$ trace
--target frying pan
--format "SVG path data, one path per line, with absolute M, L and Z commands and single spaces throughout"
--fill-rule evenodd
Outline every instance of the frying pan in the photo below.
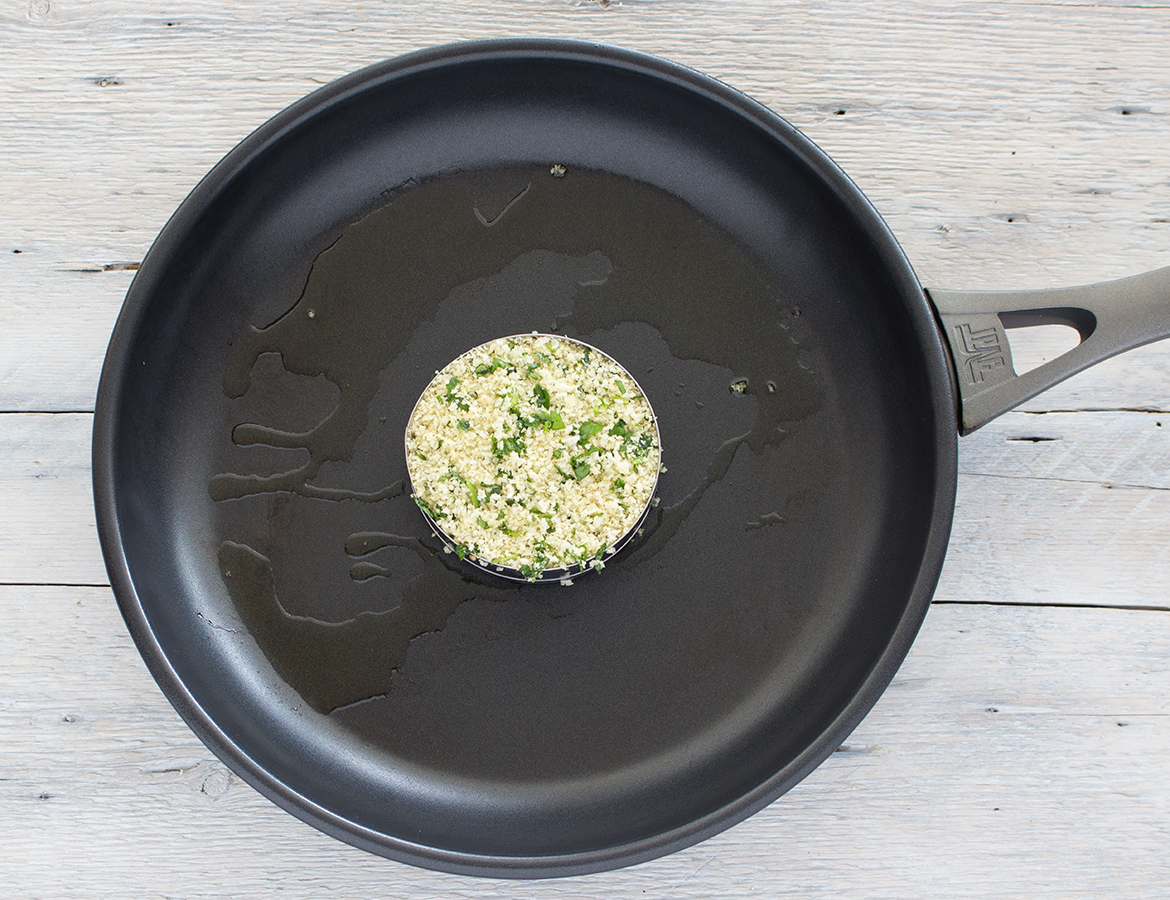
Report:
M 586 873 L 636 863 L 700 841 L 772 802 L 826 759 L 874 704 L 912 644 L 939 577 L 954 508 L 957 437 L 1096 360 L 1169 334 L 1170 270 L 1071 291 L 1012 294 L 925 292 L 887 227 L 851 181 L 810 141 L 768 110 L 705 76 L 647 56 L 582 43 L 510 40 L 440 48 L 376 65 L 327 86 L 274 117 L 223 159 L 179 207 L 138 270 L 111 340 L 98 394 L 93 455 L 98 528 L 113 586 L 131 635 L 164 693 L 200 738 L 244 780 L 299 818 L 353 845 L 407 863 L 459 873 L 522 878 Z M 570 586 L 503 583 L 446 555 L 405 493 L 402 435 L 408 413 L 433 373 L 466 349 L 494 337 L 537 330 L 566 334 L 602 348 L 640 380 L 659 417 L 666 470 L 644 531 L 607 565 Z M 1054 321 L 1075 327 L 1083 340 L 1073 351 L 1019 377 L 1013 371 L 1006 328 Z

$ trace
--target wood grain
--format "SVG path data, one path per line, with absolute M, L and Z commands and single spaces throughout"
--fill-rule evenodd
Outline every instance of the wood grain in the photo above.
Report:
M 959 488 L 951 542 L 937 594 L 940 599 L 1120 606 L 1170 606 L 1170 466 L 1170 415 L 1149 412 L 1103 411 L 1095 412 L 1010 413 L 960 442 Z M 91 414 L 4 414 L 0 416 L 0 456 L 10 463 L 0 471 L 0 496 L 7 514 L 0 518 L 0 583 L 107 584 L 91 499 L 89 447 Z
M 93 414 L 0 414 L 0 457 L 5 463 L 0 473 L 0 563 L 0 583 L 109 584 L 97 537 L 92 497 L 89 446 Z
M 0 784 L 0 816 L 11 896 L 168 897 L 375 895 L 463 898 L 654 897 L 956 897 L 1093 896 L 1160 897 L 1170 866 L 1165 852 L 1170 805 L 1170 707 L 1170 615 L 1155 612 L 994 608 L 974 606 L 935 606 L 901 672 L 868 718 L 818 771 L 770 808 L 703 845 L 632 869 L 582 878 L 532 883 L 482 881 L 427 873 L 357 852 L 295 821 L 230 774 L 186 729 L 154 686 L 125 634 L 107 589 L 6 587 L 0 590 L 6 664 L 0 673 L 0 734 L 4 734 L 5 772 Z
M 1096 281 L 1170 264 L 1170 205 L 1160 160 L 1170 142 L 1170 62 L 1163 48 L 1170 12 L 1166 7 L 953 3 L 868 4 L 863 15 L 842 4 L 750 2 L 652 2 L 616 4 L 544 2 L 377 4 L 354 8 L 273 3 L 252 11 L 224 2 L 173 4 L 165 15 L 145 15 L 122 0 L 10 3 L 0 19 L 0 50 L 7 72 L 0 115 L 0 205 L 5 212 L 0 251 L 0 308 L 7 321 L 0 358 L 0 408 L 45 411 L 90 408 L 102 353 L 131 273 L 120 266 L 141 261 L 153 237 L 188 191 L 223 154 L 267 118 L 319 85 L 382 58 L 452 40 L 507 36 L 572 36 L 657 53 L 717 76 L 788 117 L 836 159 L 883 213 L 928 287 L 981 289 L 1047 287 Z
M 424 873 L 361 853 L 294 820 L 239 781 L 193 737 L 152 683 L 118 616 L 96 543 L 89 479 L 89 436 L 101 359 L 135 267 L 180 201 L 221 156 L 269 117 L 322 84 L 385 57 L 450 41 L 503 36 L 570 36 L 656 53 L 723 79 L 786 117 L 827 151 L 872 200 L 929 288 L 1018 289 L 1089 283 L 1170 265 L 1170 0 L 836 4 L 815 0 L 614 0 L 499 0 L 493 3 L 173 2 L 161 7 L 116 0 L 9 0 L 0 14 L 0 460 L 0 839 L 6 894 L 22 897 L 570 897 L 1163 898 L 1170 870 L 1170 617 L 1170 341 L 1094 366 L 960 442 L 958 508 L 946 565 L 922 634 L 890 689 L 838 754 L 778 803 L 734 829 L 690 850 L 623 872 L 548 883 L 489 882 Z M 1060 344 L 1043 337 L 1018 359 L 1051 357 Z

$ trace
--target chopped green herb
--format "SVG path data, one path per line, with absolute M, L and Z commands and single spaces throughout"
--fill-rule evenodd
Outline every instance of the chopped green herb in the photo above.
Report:
M 422 510 L 433 519 L 436 520 L 449 517 L 446 512 L 433 510 L 425 501 L 416 495 L 412 495 L 412 498 L 420 508 Z
M 518 424 L 521 429 L 539 426 L 545 430 L 560 430 L 565 428 L 565 424 L 559 412 L 555 411 L 547 411 L 543 409 L 538 409 L 531 418 L 519 417 Z
M 458 429 L 466 431 L 470 429 L 470 425 L 468 421 L 464 420 L 459 420 L 457 423 L 457 427 Z
M 476 366 L 474 370 L 475 375 L 479 376 L 483 376 L 502 369 L 509 373 L 515 371 L 515 366 L 497 356 L 493 356 L 490 363 L 483 363 Z
M 462 411 L 467 411 L 470 407 L 469 403 L 463 398 L 454 393 L 455 389 L 461 384 L 461 380 L 457 376 L 452 376 L 448 381 L 446 388 L 446 392 L 443 398 L 448 404 L 453 404 Z
M 592 436 L 604 429 L 604 425 L 591 420 L 583 423 L 579 428 L 579 442 L 584 445 Z
M 502 459 L 511 453 L 524 454 L 527 448 L 524 441 L 517 437 L 509 437 L 499 442 L 493 435 L 492 442 L 492 453 L 498 458 Z

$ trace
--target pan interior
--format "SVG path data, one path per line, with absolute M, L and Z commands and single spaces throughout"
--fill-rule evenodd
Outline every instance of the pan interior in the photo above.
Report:
M 316 825 L 377 852 L 442 868 L 508 871 L 511 860 L 576 860 L 582 870 L 631 860 L 629 848 L 663 847 L 735 820 L 786 789 L 834 747 L 876 698 L 871 682 L 904 653 L 942 560 L 927 558 L 940 487 L 937 370 L 922 346 L 920 299 L 887 264 L 891 250 L 797 135 L 763 126 L 721 94 L 634 64 L 559 54 L 496 54 L 372 71 L 254 136 L 185 203 L 139 273 L 114 345 L 112 474 L 121 547 L 144 623 L 161 652 L 151 665 L 185 716 L 229 763 L 276 800 Z M 564 334 L 599 347 L 635 375 L 657 412 L 668 468 L 643 535 L 575 586 L 507 584 L 457 565 L 409 500 L 401 438 L 414 399 L 446 361 L 491 338 L 535 330 Z

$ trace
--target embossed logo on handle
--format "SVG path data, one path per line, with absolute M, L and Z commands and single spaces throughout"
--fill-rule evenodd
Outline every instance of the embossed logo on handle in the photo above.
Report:
M 975 330 L 970 322 L 963 322 L 953 327 L 963 354 L 963 366 L 972 384 L 980 384 L 989 380 L 996 381 L 1001 380 L 1003 375 L 1012 375 L 1006 343 L 1003 339 L 1001 329 L 994 325 Z

